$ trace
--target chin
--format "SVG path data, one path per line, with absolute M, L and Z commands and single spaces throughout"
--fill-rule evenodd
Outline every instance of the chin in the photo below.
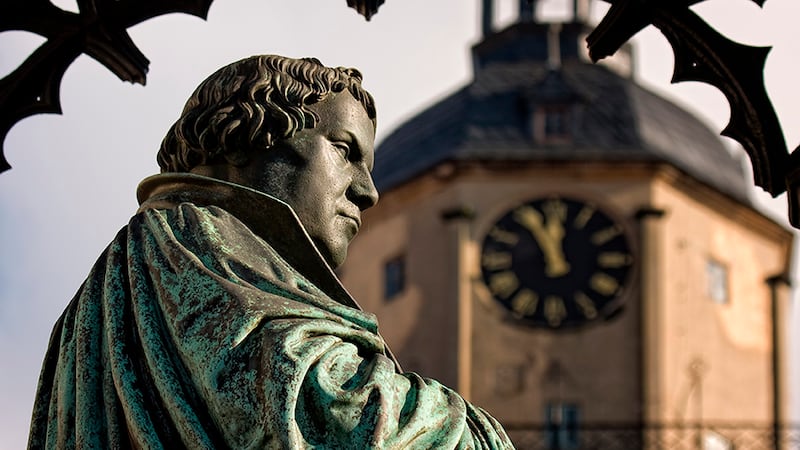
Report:
M 332 269 L 336 269 L 344 263 L 347 255 L 347 245 L 344 245 L 343 248 L 336 248 L 333 246 L 325 245 L 321 242 L 315 242 L 321 254 L 326 262 L 330 265 Z
M 336 269 L 341 266 L 344 262 L 346 258 L 346 251 L 342 252 L 339 253 L 341 254 L 334 255 L 327 259 L 327 260 L 333 269 Z

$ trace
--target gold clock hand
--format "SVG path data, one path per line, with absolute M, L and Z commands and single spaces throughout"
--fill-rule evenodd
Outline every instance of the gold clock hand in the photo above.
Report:
M 562 220 L 558 215 L 548 214 L 547 219 L 547 223 L 545 226 L 541 213 L 532 207 L 528 206 L 523 206 L 514 211 L 514 217 L 517 222 L 530 231 L 536 241 L 542 250 L 545 261 L 545 273 L 548 277 L 553 278 L 559 277 L 567 274 L 570 270 L 570 266 L 564 256 L 562 243 L 565 233 Z

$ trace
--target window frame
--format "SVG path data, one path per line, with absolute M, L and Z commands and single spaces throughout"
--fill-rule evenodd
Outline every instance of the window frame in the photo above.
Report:
M 383 268 L 383 297 L 384 301 L 392 301 L 402 295 L 406 288 L 407 280 L 407 276 L 406 257 L 405 253 L 400 253 L 384 261 Z
M 731 303 L 730 276 L 730 271 L 728 265 L 713 257 L 708 257 L 705 264 L 706 288 L 706 295 L 713 303 L 721 305 L 727 305 Z

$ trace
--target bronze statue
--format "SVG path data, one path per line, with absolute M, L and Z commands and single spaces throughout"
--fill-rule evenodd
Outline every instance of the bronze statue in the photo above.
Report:
M 103 253 L 54 329 L 41 374 L 29 439 L 29 448 L 511 448 L 511 444 L 501 426 L 492 417 L 435 381 L 401 371 L 378 332 L 376 317 L 359 309 L 331 270 L 343 262 L 348 245 L 360 227 L 360 213 L 379 200 L 371 176 L 376 113 L 372 98 L 361 86 L 361 74 L 353 69 L 327 68 L 314 59 L 297 60 L 275 56 L 255 56 L 222 68 L 199 86 L 163 142 L 158 158 L 163 173 L 144 180 L 137 191 L 141 207 Z

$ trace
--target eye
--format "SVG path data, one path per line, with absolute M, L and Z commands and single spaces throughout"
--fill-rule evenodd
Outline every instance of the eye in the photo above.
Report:
M 334 142 L 333 145 L 335 149 L 339 152 L 341 157 L 345 160 L 349 160 L 350 150 L 350 148 L 348 144 L 341 142 Z

